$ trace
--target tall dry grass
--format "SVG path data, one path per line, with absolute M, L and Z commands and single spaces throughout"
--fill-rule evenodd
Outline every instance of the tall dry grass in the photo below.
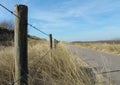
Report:
M 116 43 L 118 44 L 114 43 L 110 44 L 111 43 L 76 43 L 75 45 L 84 47 L 89 48 L 95 50 L 101 51 L 114 54 L 120 55 L 120 43 Z
M 29 76 L 28 74 L 29 80 L 29 85 L 93 85 L 93 81 L 86 70 L 83 68 L 83 64 L 81 63 L 80 59 L 72 55 L 63 45 L 59 45 L 55 51 L 55 49 L 51 51 L 49 48 L 49 46 L 48 42 L 39 40 L 29 40 L 28 51 L 29 72 Z M 0 46 L 0 85 L 7 85 L 13 81 L 14 77 L 14 59 L 13 55 L 14 51 L 12 46 L 7 47 L 3 46 Z

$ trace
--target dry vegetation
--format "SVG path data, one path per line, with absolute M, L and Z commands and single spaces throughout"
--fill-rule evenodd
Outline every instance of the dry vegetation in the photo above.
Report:
M 95 50 L 101 51 L 114 54 L 120 55 L 120 42 L 116 43 L 113 42 L 113 43 L 106 42 L 108 43 L 102 42 L 103 43 L 99 42 L 95 42 L 97 43 L 74 43 L 74 45 L 80 46 L 88 48 Z
M 29 80 L 29 85 L 93 85 L 94 82 L 93 81 L 89 75 L 89 72 L 83 68 L 83 64 L 81 63 L 80 59 L 74 56 L 69 52 L 68 51 L 64 46 L 65 45 L 60 44 L 56 50 L 50 51 L 48 46 L 49 44 L 46 40 L 36 39 L 31 39 L 29 38 L 28 52 L 29 56 L 29 76 L 28 74 Z M 14 54 L 13 46 L 2 46 L 1 44 L 0 49 L 0 85 L 7 85 L 13 81 L 14 77 L 14 63 L 13 52 Z M 52 56 L 51 57 L 51 53 L 52 51 Z M 43 56 L 44 55 L 46 56 Z

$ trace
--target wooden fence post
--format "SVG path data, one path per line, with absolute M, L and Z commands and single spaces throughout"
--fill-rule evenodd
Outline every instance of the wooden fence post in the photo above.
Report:
M 56 46 L 57 44 L 56 39 L 54 39 L 54 47 L 56 50 Z
M 15 81 L 14 79 L 15 84 L 13 85 L 28 85 L 28 75 L 27 77 L 28 71 L 28 61 L 27 46 L 27 23 L 28 11 L 28 7 L 24 5 L 15 5 L 14 10 L 15 8 L 15 13 L 18 17 L 15 16 L 15 23 L 14 27 L 15 33 L 14 38 L 15 44 L 14 42 L 15 50 L 14 49 L 15 54 L 14 56 L 15 58 Z
M 59 42 L 58 40 L 54 39 L 54 48 L 56 49 Z
M 50 49 L 54 48 L 53 47 L 52 36 L 52 34 L 49 35 L 50 39 Z

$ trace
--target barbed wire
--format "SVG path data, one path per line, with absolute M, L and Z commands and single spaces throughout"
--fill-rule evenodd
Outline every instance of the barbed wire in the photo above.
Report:
M 0 3 L 1 8 L 2 7 L 13 15 L 19 19 L 21 18 L 12 11 L 5 6 Z M 47 36 L 48 36 L 50 35 L 36 27 L 29 23 L 27 23 L 27 25 L 35 29 L 43 34 Z M 29 74 L 25 72 L 25 74 L 23 74 L 20 78 L 20 79 L 13 81 L 9 84 L 12 85 L 13 85 L 18 82 L 21 78 L 22 78 L 27 75 L 27 76 L 31 75 Z M 52 50 L 48 50 L 45 54 L 41 56 L 40 60 L 39 60 L 34 64 L 37 65 L 39 63 L 42 58 L 48 55 L 51 51 Z M 29 77 L 33 78 L 31 76 Z M 55 38 L 54 37 L 54 39 L 55 39 Z M 22 68 L 22 70 L 23 70 L 23 69 Z
M 41 30 L 35 26 L 31 25 L 33 24 L 27 23 L 27 25 L 35 29 L 43 34 L 47 36 L 48 36 L 50 35 L 46 33 Z M 1 4 L 0 5 L 0 6 L 7 10 L 9 12 L 13 15 L 19 19 L 21 18 L 12 11 L 5 6 Z
M 18 18 L 20 18 L 20 17 L 16 15 L 13 11 L 10 10 L 5 6 L 1 4 L 0 5 L 2 7 L 12 14 Z
M 40 60 L 36 61 L 37 62 L 33 65 L 35 66 L 39 63 L 41 59 L 43 59 L 46 55 L 47 57 L 47 53 L 48 55 L 51 51 L 52 50 L 48 50 L 45 54 L 41 56 Z
M 25 73 L 26 74 L 24 74 L 17 80 L 10 82 L 9 85 L 14 85 L 16 83 L 25 76 L 26 76 L 26 75 L 31 77 L 32 78 L 30 75 L 31 74 L 29 74 L 22 69 Z M 49 50 L 42 56 L 41 56 L 40 60 L 39 60 L 33 65 L 36 66 L 38 64 L 43 57 L 48 56 L 46 55 L 52 51 L 50 50 Z
M 31 24 L 28 23 L 29 26 L 37 30 L 47 36 L 48 36 L 50 35 L 40 30 L 36 27 Z

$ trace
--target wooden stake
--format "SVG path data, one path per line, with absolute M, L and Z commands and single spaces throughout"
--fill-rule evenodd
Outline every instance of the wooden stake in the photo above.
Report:
M 15 16 L 15 23 L 14 27 L 15 33 L 14 39 L 15 43 L 14 44 L 15 48 L 14 52 L 15 50 L 15 57 L 14 55 L 15 59 L 15 81 L 14 79 L 15 85 L 28 85 L 28 76 L 27 78 L 28 70 L 28 61 L 27 46 L 27 24 L 28 10 L 27 6 L 23 5 L 16 5 L 15 8 L 15 13 L 18 17 Z
M 54 48 L 53 47 L 52 36 L 52 34 L 49 35 L 50 39 L 50 49 Z

